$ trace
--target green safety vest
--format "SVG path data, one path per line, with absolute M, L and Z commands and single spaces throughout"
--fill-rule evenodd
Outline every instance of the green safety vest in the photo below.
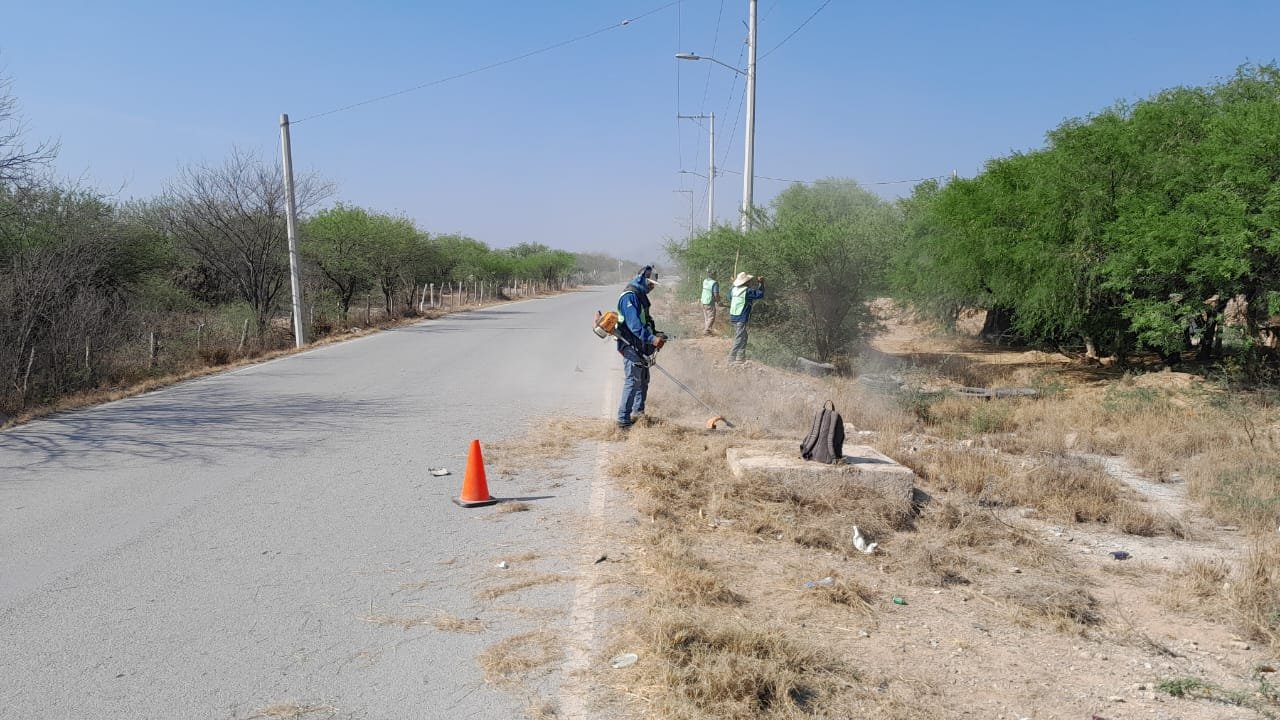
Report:
M 704 305 L 709 305 L 713 303 L 714 299 L 714 292 L 717 281 L 711 278 L 708 278 L 703 280 L 701 302 Z
M 730 294 L 731 297 L 730 310 L 730 316 L 740 316 L 746 308 L 748 287 L 745 285 L 733 287 Z

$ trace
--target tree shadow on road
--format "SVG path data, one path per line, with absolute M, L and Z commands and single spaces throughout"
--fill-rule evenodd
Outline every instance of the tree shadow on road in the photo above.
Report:
M 0 434 L 0 471 L 94 470 L 123 457 L 175 463 L 174 475 L 181 474 L 184 466 L 217 464 L 231 455 L 265 455 L 272 457 L 291 455 L 357 425 L 406 413 L 405 402 L 396 399 L 350 400 L 333 395 L 311 393 L 262 395 L 257 388 L 202 384 L 172 389 L 90 409 L 54 416 Z

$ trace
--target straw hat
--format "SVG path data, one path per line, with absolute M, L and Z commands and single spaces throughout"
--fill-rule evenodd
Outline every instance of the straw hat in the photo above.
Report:
M 733 284 L 735 287 L 744 285 L 755 277 L 743 271 L 735 277 Z

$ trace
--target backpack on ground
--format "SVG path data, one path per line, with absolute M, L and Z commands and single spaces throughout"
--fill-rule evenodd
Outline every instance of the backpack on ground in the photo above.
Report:
M 800 446 L 802 459 L 825 463 L 833 463 L 843 458 L 843 444 L 845 437 L 843 418 L 836 411 L 832 402 L 828 400 L 815 415 L 810 432 Z

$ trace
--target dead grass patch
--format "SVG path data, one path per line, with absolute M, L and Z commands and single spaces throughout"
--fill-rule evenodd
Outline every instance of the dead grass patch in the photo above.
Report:
M 1064 630 L 1077 630 L 1102 624 L 1102 617 L 1098 608 L 1098 601 L 1085 589 L 1073 583 L 1045 580 L 1033 580 L 1003 590 L 999 594 L 1004 600 L 1017 606 L 1032 622 L 1047 620 Z
M 432 618 L 425 616 L 397 616 L 383 613 L 360 616 L 357 618 L 362 621 L 377 625 L 399 627 L 406 631 L 415 627 L 430 624 Z
M 506 582 L 480 591 L 477 595 L 481 600 L 491 600 L 533 587 L 553 584 L 567 581 L 572 578 L 566 575 L 554 573 L 524 573 L 517 571 L 517 576 Z
M 1252 639 L 1269 643 L 1274 647 L 1280 647 L 1280 538 L 1267 537 L 1256 541 L 1251 546 L 1238 571 L 1231 579 L 1230 585 L 1225 590 L 1237 625 L 1243 633 Z
M 534 672 L 559 661 L 563 655 L 560 638 L 548 631 L 533 631 L 509 637 L 487 648 L 476 658 L 487 682 L 493 685 L 509 687 L 526 683 Z
M 1033 462 L 1011 458 L 997 453 L 943 447 L 926 450 L 907 461 L 930 486 L 946 491 L 959 491 L 987 507 L 1032 507 L 1049 518 L 1065 522 L 1093 522 L 1110 524 L 1122 532 L 1146 536 L 1174 532 L 1178 523 L 1171 518 L 1154 515 L 1134 501 L 1122 483 L 1108 476 L 1101 465 L 1081 459 L 1049 456 Z
M 487 444 L 485 448 L 486 461 L 492 472 L 504 475 L 513 475 L 520 469 L 528 466 L 530 460 L 546 459 L 564 456 L 581 442 L 589 440 L 608 441 L 619 441 L 626 437 L 611 419 L 573 417 L 569 418 L 542 418 L 531 425 L 531 432 L 519 438 Z
M 487 629 L 486 624 L 478 618 L 463 618 L 444 612 L 438 612 L 431 620 L 431 624 L 437 629 L 442 631 L 471 634 L 483 632 Z
M 815 596 L 828 603 L 845 607 L 855 610 L 864 615 L 874 615 L 873 604 L 878 594 L 864 584 L 853 578 L 839 575 L 833 571 L 827 575 L 833 578 L 833 584 L 815 588 Z
M 889 549 L 890 567 L 896 573 L 905 575 L 911 583 L 928 587 L 945 587 L 977 583 L 987 577 L 1007 572 L 1010 566 L 1036 568 L 1065 577 L 1077 577 L 1076 567 L 1059 550 L 1045 544 L 1034 534 L 1000 520 L 991 509 L 981 507 L 971 501 L 963 503 L 947 500 L 927 507 L 919 520 L 919 534 L 903 534 Z
M 1249 531 L 1275 533 L 1280 526 L 1280 453 L 1265 447 L 1250 447 L 1246 445 L 1214 449 L 1196 456 L 1187 464 L 1185 474 L 1188 485 L 1188 493 L 1203 504 L 1212 516 L 1222 521 L 1237 524 Z
M 558 704 L 550 700 L 543 698 L 539 698 L 530 702 L 526 708 L 526 713 L 528 720 L 554 720 L 561 717 Z
M 1169 578 L 1166 584 L 1166 591 L 1158 596 L 1164 604 L 1173 609 L 1182 610 L 1198 608 L 1205 609 L 1216 599 L 1220 599 L 1224 590 L 1224 585 L 1231 573 L 1231 566 L 1221 558 L 1186 560 Z
M 651 702 L 649 709 L 654 716 L 668 718 L 782 718 L 811 714 L 851 683 L 853 672 L 816 646 L 793 641 L 783 629 L 703 610 L 688 614 L 664 614 L 651 618 L 642 631 L 645 643 L 653 654 L 638 665 L 641 682 Z
M 331 717 L 337 714 L 338 709 L 330 704 L 315 704 L 277 703 L 255 710 L 255 715 L 249 716 L 248 720 L 253 720 L 257 718 L 269 718 L 273 720 L 292 720 L 312 716 L 320 716 Z
M 646 566 L 653 574 L 655 581 L 651 588 L 655 601 L 664 606 L 677 607 L 688 607 L 700 605 L 740 605 L 743 601 L 742 597 L 730 589 L 714 570 L 712 564 L 695 552 L 684 537 L 656 531 L 648 537 L 646 544 L 649 549 L 645 559 Z

